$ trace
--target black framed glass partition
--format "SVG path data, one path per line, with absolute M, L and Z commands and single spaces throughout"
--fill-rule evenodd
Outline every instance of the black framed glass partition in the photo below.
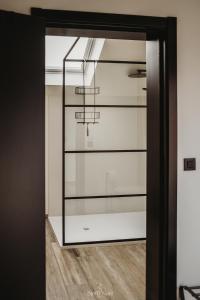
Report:
M 63 62 L 63 204 L 62 208 L 63 244 L 66 245 L 137 240 L 146 238 L 146 156 L 147 152 L 146 135 L 147 128 L 146 119 L 147 110 L 146 95 L 146 65 L 145 61 L 94 60 L 90 59 L 80 60 L 70 59 L 66 56 Z M 79 84 L 74 85 L 70 69 L 78 62 L 81 69 L 79 76 Z

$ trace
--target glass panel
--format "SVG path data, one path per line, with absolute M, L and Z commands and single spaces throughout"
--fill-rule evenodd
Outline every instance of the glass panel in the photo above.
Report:
M 80 107 L 73 108 L 69 107 L 65 111 L 66 128 L 65 133 L 65 150 L 116 150 L 121 150 L 146 149 L 146 108 L 96 108 L 95 115 L 97 124 L 84 125 L 78 122 L 83 121 L 84 113 L 84 109 Z M 93 121 L 94 115 L 94 108 L 85 108 L 85 114 L 88 121 Z
M 72 75 L 66 74 L 65 126 L 65 150 L 69 151 L 65 156 L 65 195 L 66 199 L 65 204 L 65 242 L 70 243 L 141 238 L 146 238 L 146 153 L 137 150 L 146 150 L 146 74 L 146 64 L 140 64 L 112 62 L 102 62 L 84 62 L 83 67 L 84 72 Z M 136 150 L 139 152 L 111 152 L 115 150 Z M 77 153 L 77 151 L 91 151 L 91 153 Z M 83 199 L 69 199 L 73 197 L 86 197 Z M 134 194 L 138 195 L 136 197 L 130 196 Z M 107 59 L 102 55 L 101 59 Z M 104 152 L 97 151 L 109 150 Z
M 80 215 L 99 214 L 129 212 L 146 211 L 146 198 L 147 197 L 144 196 L 140 197 L 125 197 L 97 198 L 75 199 L 67 199 L 65 203 L 65 208 L 66 216 Z
M 65 155 L 65 193 L 66 197 L 79 196 L 114 195 L 129 194 L 146 194 L 146 153 L 141 152 L 142 153 L 74 153 Z
M 89 242 L 93 241 L 112 240 L 144 238 L 146 237 L 146 197 L 129 197 L 125 198 L 108 198 L 72 200 L 65 200 L 65 243 Z
M 95 96 L 87 93 L 85 96 L 85 105 L 93 105 L 95 100 L 96 105 L 146 105 L 146 74 L 145 76 L 146 64 L 134 64 L 112 63 L 106 63 L 102 62 L 94 63 L 87 62 L 85 65 L 84 81 L 83 78 L 83 74 L 79 74 L 79 78 L 80 86 L 84 85 L 89 88 L 99 87 L 99 91 Z M 84 101 L 84 97 L 82 94 L 78 93 L 76 87 L 78 86 L 73 85 L 73 76 L 76 77 L 76 83 L 77 81 L 77 74 L 70 75 L 71 84 L 66 87 L 66 104 L 75 105 L 83 105 Z M 68 82 L 67 75 L 66 76 L 66 82 Z M 67 68 L 67 62 L 66 65 Z

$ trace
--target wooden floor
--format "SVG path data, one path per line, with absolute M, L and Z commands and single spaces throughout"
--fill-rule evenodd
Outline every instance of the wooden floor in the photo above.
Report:
M 93 247 L 70 249 L 61 249 L 58 245 L 47 220 L 46 229 L 46 257 L 47 295 L 46 300 L 87 300 L 98 299 L 102 300 L 106 299 L 119 300 L 145 300 L 145 243 L 141 242 L 136 244 Z

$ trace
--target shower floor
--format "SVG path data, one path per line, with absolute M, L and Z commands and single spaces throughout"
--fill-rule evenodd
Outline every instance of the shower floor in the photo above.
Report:
M 94 241 L 99 242 L 107 240 L 134 239 L 142 238 L 146 238 L 146 212 L 130 212 L 126 213 L 100 214 L 81 215 L 75 216 L 69 216 L 65 217 L 65 242 L 68 243 L 89 242 Z M 48 217 L 53 230 L 61 247 L 62 245 L 62 216 Z

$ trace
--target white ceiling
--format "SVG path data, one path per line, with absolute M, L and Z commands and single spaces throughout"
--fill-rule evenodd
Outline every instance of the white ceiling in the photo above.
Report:
M 90 55 L 90 59 L 114 60 L 137 61 L 146 61 L 146 46 L 145 41 L 122 40 L 108 39 L 107 40 L 101 39 L 96 39 Z M 62 85 L 62 75 L 63 59 L 67 52 L 75 41 L 77 37 L 55 36 L 46 36 L 46 59 L 45 57 L 46 65 L 45 64 L 46 70 L 58 70 L 59 72 L 54 74 L 46 73 L 46 85 Z M 76 85 L 83 85 L 82 62 L 74 63 L 71 62 L 66 64 L 68 73 L 66 77 L 66 84 L 71 86 Z M 69 56 L 69 58 L 78 59 L 83 59 L 88 45 L 89 39 L 87 38 L 80 38 L 76 45 Z M 91 84 L 94 72 L 94 66 L 90 63 L 86 69 L 85 80 L 86 86 Z M 121 65 L 117 69 L 121 68 L 121 72 L 126 76 L 141 67 L 137 65 L 126 65 L 126 67 Z M 107 77 L 115 76 L 109 66 L 108 69 L 106 66 L 106 74 L 102 75 Z
M 124 40 L 110 39 L 106 39 L 104 45 L 101 55 L 100 59 L 115 60 L 126 60 L 138 61 L 143 60 L 141 61 L 146 61 L 146 41 Z

